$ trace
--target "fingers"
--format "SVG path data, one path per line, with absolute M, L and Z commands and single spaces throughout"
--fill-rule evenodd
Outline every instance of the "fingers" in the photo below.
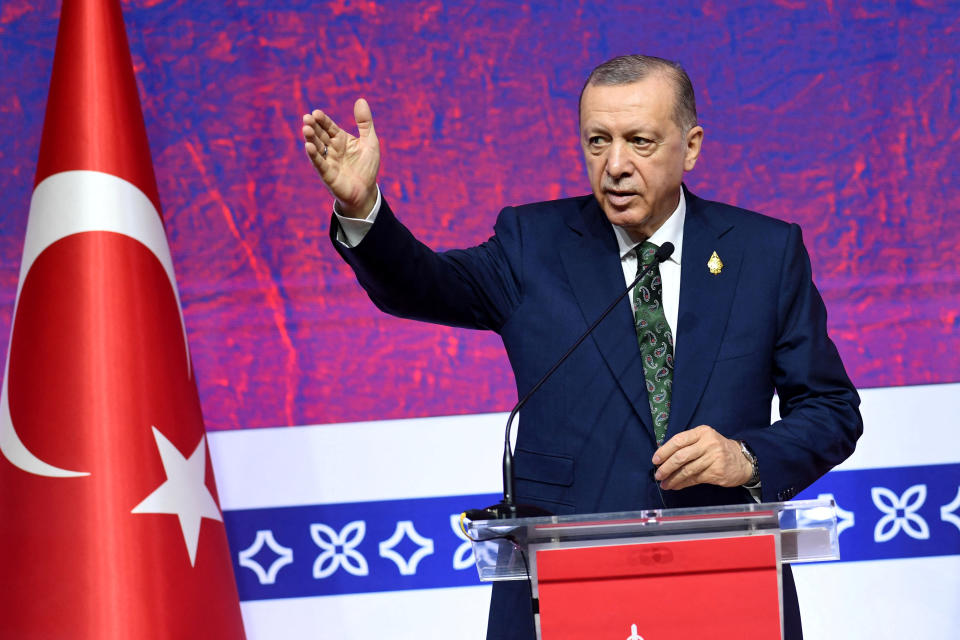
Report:
M 331 138 L 327 131 L 322 128 L 312 114 L 307 114 L 303 116 L 303 134 L 305 141 L 319 141 L 320 145 L 331 145 Z
M 322 139 L 318 139 L 307 127 L 304 127 L 304 142 L 309 154 L 311 154 L 318 152 L 326 158 L 326 152 L 329 146 L 329 141 L 323 141 Z
M 713 463 L 709 455 L 702 455 L 679 468 L 671 475 L 664 478 L 661 482 L 661 488 L 669 490 L 680 490 L 698 484 L 709 482 L 712 478 L 711 474 Z
M 332 139 L 338 136 L 342 131 L 339 127 L 330 117 L 320 110 L 315 110 L 310 114 L 315 122 L 315 129 L 319 136 L 322 132 L 327 134 L 328 138 Z
M 305 149 L 316 167 L 320 169 L 323 162 L 327 160 L 331 151 L 342 153 L 352 136 L 343 131 L 330 117 L 321 110 L 317 109 L 303 116 L 304 125 L 302 131 L 305 143 Z M 365 126 L 368 131 L 372 131 L 372 116 L 366 101 L 361 99 L 355 106 L 355 114 L 361 101 L 364 105 L 365 117 Z
M 359 134 L 362 139 L 370 136 L 376 137 L 373 121 L 372 113 L 369 105 L 364 98 L 360 98 L 355 102 L 354 109 L 354 116 L 358 129 Z
M 325 146 L 317 138 L 311 127 L 303 126 L 304 148 L 313 165 L 322 172 L 322 166 L 324 158 L 323 151 Z
M 662 481 L 677 472 L 680 468 L 701 456 L 703 452 L 699 440 L 699 434 L 694 430 L 680 432 L 662 446 L 655 454 L 653 460 L 654 464 L 658 464 L 658 460 L 662 461 L 655 475 L 657 481 Z
M 680 432 L 674 436 L 660 447 L 654 454 L 652 461 L 655 465 L 659 465 L 667 460 L 682 448 L 690 445 L 698 440 L 700 434 L 699 427 L 694 429 Z
M 315 114 L 320 113 L 318 110 L 311 114 L 307 114 L 303 116 L 303 122 L 302 133 L 304 141 L 304 147 L 307 154 L 316 168 L 322 171 L 324 162 L 327 158 L 332 144 L 329 134 L 320 126 Z

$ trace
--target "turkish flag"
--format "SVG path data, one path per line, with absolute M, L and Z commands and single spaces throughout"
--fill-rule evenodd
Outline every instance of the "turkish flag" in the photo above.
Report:
M 239 601 L 208 451 L 197 391 L 121 9 L 118 0 L 64 0 L 0 402 L 0 531 L 5 589 L 0 599 L 0 638 L 139 639 L 244 638 Z

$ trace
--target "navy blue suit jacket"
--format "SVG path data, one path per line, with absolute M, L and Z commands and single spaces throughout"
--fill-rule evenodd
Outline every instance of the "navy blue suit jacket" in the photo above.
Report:
M 705 423 L 726 436 L 746 441 L 758 457 L 763 501 L 788 500 L 850 454 L 862 429 L 858 397 L 827 334 L 825 308 L 813 281 L 799 226 L 696 197 L 687 191 L 673 392 L 667 437 Z M 384 202 L 374 227 L 355 249 L 333 242 L 375 304 L 386 313 L 437 323 L 497 331 L 502 338 L 522 396 L 625 287 L 615 234 L 593 195 L 505 208 L 496 220 L 494 237 L 475 248 L 435 253 L 415 239 Z M 656 448 L 630 300 L 626 298 L 522 410 L 515 454 L 517 502 L 538 505 L 558 514 L 743 503 L 752 500 L 746 489 L 701 485 L 678 491 L 658 490 L 650 460 Z M 526 586 L 518 583 L 500 583 L 494 587 L 488 638 L 531 638 L 532 625 Z M 792 580 L 786 571 L 783 591 L 788 638 L 801 637 Z M 713 251 L 724 261 L 722 272 L 714 276 L 706 265 Z M 775 390 L 779 398 L 781 421 L 770 424 L 770 406 Z

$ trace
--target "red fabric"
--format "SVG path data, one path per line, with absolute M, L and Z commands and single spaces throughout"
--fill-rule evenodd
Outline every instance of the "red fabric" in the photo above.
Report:
M 123 178 L 138 187 L 153 203 L 159 214 L 161 207 L 120 5 L 116 0 L 64 0 L 62 8 L 54 62 L 34 186 L 53 174 L 70 170 L 96 170 Z
M 536 555 L 543 640 L 570 640 L 586 638 L 628 638 L 634 634 L 643 640 L 674 640 L 678 638 L 777 640 L 781 637 L 775 542 L 773 535 L 757 536 L 538 551 Z
M 26 472 L 0 455 L 0 545 L 5 552 L 3 574 L 9 587 L 0 602 L 0 638 L 125 639 L 244 638 L 242 622 L 225 529 L 218 513 L 201 519 L 194 563 L 177 514 L 131 512 L 169 479 L 153 433 L 155 427 L 185 459 L 198 450 L 205 459 L 205 476 L 196 493 L 218 498 L 205 439 L 196 385 L 189 365 L 177 301 L 171 283 L 156 254 L 133 238 L 113 232 L 88 231 L 67 236 L 43 250 L 23 279 L 13 323 L 7 381 L 11 422 L 18 437 L 35 457 L 57 467 L 90 473 L 81 477 L 50 477 Z M 119 7 L 115 0 L 65 1 L 36 182 L 68 169 L 93 169 L 129 180 L 157 204 L 156 188 Z

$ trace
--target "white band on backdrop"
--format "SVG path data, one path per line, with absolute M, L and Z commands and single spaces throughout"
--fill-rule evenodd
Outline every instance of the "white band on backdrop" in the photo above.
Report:
M 210 447 L 231 542 L 239 557 L 234 559 L 249 639 L 334 637 L 342 639 L 380 637 L 419 639 L 433 637 L 484 638 L 490 588 L 480 585 L 448 517 L 500 492 L 500 455 L 504 413 L 303 427 L 211 432 Z M 954 417 L 960 413 L 960 384 L 862 390 L 865 431 L 853 456 L 803 495 L 816 498 L 819 486 L 835 495 L 841 510 L 841 562 L 795 567 L 807 640 L 861 637 L 915 637 L 948 640 L 960 625 L 960 587 L 954 577 L 960 573 L 960 486 L 960 445 Z M 916 438 L 911 425 L 923 425 L 924 438 Z

